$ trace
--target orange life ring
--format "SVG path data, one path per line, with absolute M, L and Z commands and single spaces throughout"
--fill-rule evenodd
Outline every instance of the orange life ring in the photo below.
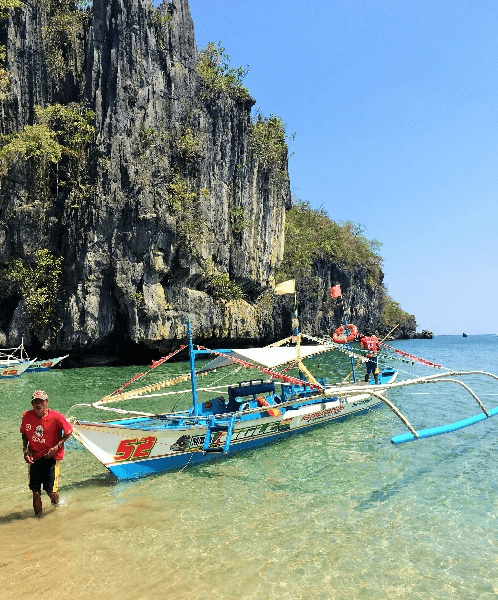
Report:
M 258 406 L 264 407 L 271 406 L 267 400 L 261 396 L 256 397 L 256 399 Z M 281 413 L 281 411 L 280 410 L 275 408 L 276 409 L 270 409 L 266 411 L 269 414 L 274 417 L 278 417 Z
M 344 344 L 344 343 L 353 341 L 357 337 L 358 333 L 357 327 L 353 324 L 348 324 L 346 333 L 346 325 L 343 325 L 336 329 L 332 337 L 335 343 Z

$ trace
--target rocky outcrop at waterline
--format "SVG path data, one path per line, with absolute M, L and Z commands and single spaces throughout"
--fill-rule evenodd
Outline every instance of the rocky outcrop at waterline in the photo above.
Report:
M 434 337 L 434 333 L 433 333 L 428 330 L 423 330 L 420 332 L 410 332 L 402 339 L 431 339 Z
M 285 212 L 291 205 L 286 146 L 269 147 L 250 117 L 254 101 L 233 74 L 229 85 L 218 86 L 199 70 L 200 59 L 187 0 L 166 1 L 156 10 L 148 0 L 94 0 L 92 9 L 80 9 L 73 0 L 26 0 L 21 7 L 10 10 L 0 25 L 0 44 L 5 45 L 9 85 L 0 104 L 0 132 L 7 136 L 0 151 L 2 182 L 0 193 L 0 260 L 3 284 L 0 289 L 0 346 L 16 346 L 22 338 L 33 354 L 71 353 L 71 357 L 120 356 L 167 352 L 184 337 L 187 317 L 192 321 L 196 339 L 209 345 L 266 343 L 289 333 L 293 298 L 278 297 L 272 292 L 284 247 Z M 329 286 L 341 282 L 346 306 L 357 326 L 378 326 L 382 305 L 381 285 L 371 289 L 361 268 L 345 270 L 320 260 L 310 274 L 312 284 L 302 280 L 298 293 L 303 329 L 315 334 L 332 330 L 341 323 L 341 308 L 328 297 Z M 263 128 L 278 137 L 278 124 L 260 119 Z

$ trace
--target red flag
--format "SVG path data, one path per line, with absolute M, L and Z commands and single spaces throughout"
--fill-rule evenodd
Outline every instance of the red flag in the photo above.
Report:
M 343 296 L 342 295 L 340 284 L 338 284 L 330 288 L 330 294 L 332 298 L 335 298 Z

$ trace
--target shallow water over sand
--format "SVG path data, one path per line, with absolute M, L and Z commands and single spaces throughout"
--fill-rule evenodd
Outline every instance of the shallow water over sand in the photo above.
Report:
M 52 408 L 65 413 L 73 403 L 95 401 L 141 369 L 92 368 L 23 375 L 18 381 L 0 381 L 3 408 L 0 429 L 0 442 L 6 457 L 2 465 L 3 494 L 0 503 L 0 587 L 4 598 L 61 597 L 104 599 L 234 600 L 301 599 L 347 600 L 424 599 L 495 600 L 498 596 L 498 479 L 496 461 L 498 417 L 453 434 L 395 447 L 390 442 L 391 436 L 406 430 L 387 407 L 268 447 L 202 466 L 127 483 L 119 483 L 74 439 L 69 443 L 61 474 L 61 494 L 66 504 L 53 510 L 44 497 L 45 515 L 40 521 L 33 517 L 19 430 L 20 417 L 34 388 L 48 389 Z M 443 384 L 405 389 L 389 395 L 418 429 L 478 413 L 474 400 L 456 385 Z M 476 368 L 498 373 L 498 338 L 492 336 L 446 337 L 395 344 L 409 352 L 455 368 Z M 470 385 L 490 408 L 498 405 L 498 384 L 475 379 Z M 418 368 L 396 362 L 394 366 L 414 372 Z M 171 365 L 172 374 L 180 365 Z

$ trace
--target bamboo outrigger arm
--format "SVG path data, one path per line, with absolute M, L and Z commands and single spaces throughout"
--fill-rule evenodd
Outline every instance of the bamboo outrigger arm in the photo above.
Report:
M 461 381 L 456 379 L 450 378 L 444 378 L 437 380 L 433 383 L 443 382 L 447 382 L 456 383 L 464 387 L 471 395 L 476 401 L 482 410 L 486 415 L 488 417 L 492 416 L 490 414 L 484 405 L 474 392 L 473 392 L 471 388 Z
M 410 433 L 394 436 L 391 440 L 393 444 L 400 444 L 406 442 L 451 432 L 473 424 L 490 417 L 498 415 L 498 407 L 488 411 L 487 409 L 471 388 L 461 381 L 451 376 L 474 375 L 486 375 L 498 381 L 498 376 L 489 372 L 479 371 L 448 371 L 450 372 L 437 374 L 405 381 L 392 383 L 384 387 L 380 386 L 378 391 L 372 390 L 373 385 L 358 386 L 355 393 L 362 393 L 368 390 L 369 393 L 383 401 L 409 429 Z M 436 383 L 441 382 L 457 383 L 466 389 L 477 402 L 482 411 L 480 414 L 457 422 L 442 426 L 416 431 L 405 416 L 381 393 L 393 388 L 404 387 L 426 383 Z
M 370 394 L 375 397 L 383 401 L 400 419 L 408 428 L 413 435 L 413 436 L 418 437 L 418 434 L 406 417 L 398 410 L 396 406 L 392 403 L 384 396 L 380 393 L 375 392 L 371 391 Z
M 451 375 L 486 375 L 498 381 L 498 376 L 489 372 L 479 371 L 464 371 L 460 372 L 454 371 L 444 374 L 440 374 L 412 381 L 392 384 L 392 387 L 419 383 L 436 383 L 442 381 L 460 384 L 469 392 L 479 405 L 483 412 L 465 419 L 444 425 L 426 429 L 415 432 L 410 429 L 411 433 L 401 434 L 393 437 L 390 441 L 394 444 L 400 444 L 418 439 L 426 438 L 452 432 L 477 423 L 490 417 L 498 415 L 498 406 L 488 411 L 478 397 L 467 385 L 460 381 L 448 376 Z

